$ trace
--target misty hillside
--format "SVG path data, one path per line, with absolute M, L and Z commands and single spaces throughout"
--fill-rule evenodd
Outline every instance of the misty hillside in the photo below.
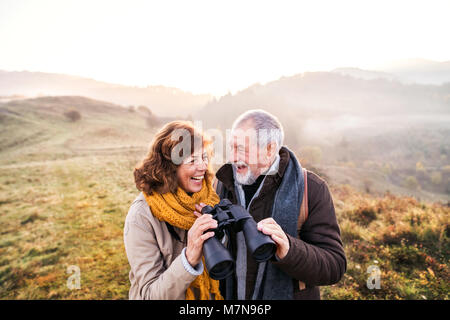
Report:
M 385 72 L 378 71 L 374 71 L 366 70 L 358 68 L 337 68 L 333 70 L 330 72 L 338 73 L 344 75 L 352 76 L 353 77 L 359 79 L 371 80 L 376 79 L 383 79 L 396 81 L 400 81 L 399 77 L 393 74 Z
M 394 61 L 379 67 L 376 69 L 389 73 L 394 74 L 406 82 L 412 83 L 431 84 L 439 85 L 450 81 L 450 61 L 440 62 L 416 58 L 418 59 L 407 59 Z
M 374 79 L 385 79 L 398 81 L 402 83 L 409 84 L 440 85 L 450 82 L 450 61 L 440 62 L 422 59 L 405 59 L 391 62 L 375 68 L 375 70 L 365 70 L 357 68 L 338 68 L 331 71 L 334 72 L 351 76 L 357 78 L 369 80 Z
M 7 165 L 22 161 L 40 161 L 44 159 L 62 159 L 70 157 L 128 153 L 132 151 L 143 155 L 155 131 L 164 123 L 174 119 L 185 119 L 202 120 L 203 129 L 228 129 L 239 114 L 251 108 L 260 107 L 278 116 L 285 129 L 286 145 L 299 155 L 303 165 L 323 174 L 330 184 L 349 184 L 363 191 L 374 193 L 392 192 L 435 201 L 450 201 L 450 113 L 450 83 L 438 86 L 413 84 L 409 85 L 395 81 L 383 79 L 366 80 L 333 72 L 316 72 L 287 77 L 262 85 L 254 85 L 233 95 L 229 94 L 207 104 L 194 115 L 177 116 L 169 107 L 166 111 L 174 116 L 164 118 L 143 107 L 126 108 L 119 105 L 79 96 L 45 97 L 33 99 L 14 100 L 0 104 L 0 163 Z M 72 119 L 65 114 L 74 110 L 80 113 L 80 120 Z
M 333 72 L 316 72 L 287 77 L 262 85 L 255 85 L 232 95 L 225 96 L 206 105 L 196 116 L 203 120 L 206 128 L 217 128 L 223 130 L 230 128 L 233 121 L 239 114 L 249 109 L 262 108 L 276 115 L 284 126 L 287 145 L 299 154 L 305 164 L 312 165 L 321 170 L 334 183 L 347 183 L 361 188 L 379 192 L 388 191 L 432 199 L 437 194 L 442 199 L 450 199 L 450 142 L 450 83 L 438 86 L 429 85 L 407 84 L 381 78 L 366 80 Z
M 447 113 L 449 109 L 450 95 L 450 83 L 438 86 L 430 85 L 406 84 L 396 81 L 391 81 L 381 78 L 365 80 L 357 78 L 355 74 L 351 76 L 333 72 L 308 72 L 290 77 L 283 77 L 278 80 L 270 82 L 264 85 L 256 84 L 233 95 L 227 95 L 209 103 L 199 114 L 211 108 L 220 108 L 232 100 L 233 102 L 231 111 L 244 108 L 249 104 L 259 104 L 275 109 L 288 108 L 291 112 L 300 110 L 306 116 L 322 115 L 339 115 L 343 113 L 350 113 L 354 115 L 383 115 L 411 113 L 418 114 L 425 114 L 429 111 Z
M 134 87 L 107 83 L 85 78 L 59 74 L 36 72 L 9 72 L 0 70 L 0 96 L 22 95 L 30 97 L 39 96 L 64 96 L 68 95 L 73 96 L 83 96 L 101 100 L 107 101 L 126 106 L 134 105 L 135 106 L 144 105 L 150 108 L 155 114 L 163 116 L 173 116 L 177 115 L 182 116 L 195 112 L 211 99 L 211 95 L 195 95 L 176 88 L 171 88 L 162 86 Z
M 334 139 L 338 138 L 335 131 L 349 130 L 360 127 L 365 129 L 370 128 L 372 132 L 384 132 L 388 129 L 396 129 L 400 126 L 409 126 L 412 118 L 420 122 L 425 117 L 440 116 L 435 120 L 443 122 L 450 113 L 450 83 L 439 86 L 413 84 L 409 85 L 383 79 L 364 80 L 350 76 L 332 72 L 313 72 L 287 77 L 262 85 L 256 84 L 233 95 L 229 94 L 207 104 L 196 116 L 206 122 L 206 127 L 228 128 L 239 114 L 251 108 L 262 108 L 277 115 L 289 129 L 292 125 L 292 142 L 311 131 L 313 136 Z M 367 131 L 361 132 L 357 134 L 367 134 Z

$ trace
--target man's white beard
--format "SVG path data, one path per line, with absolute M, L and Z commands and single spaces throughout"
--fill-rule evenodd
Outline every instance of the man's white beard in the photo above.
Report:
M 236 170 L 236 180 L 239 184 L 244 185 L 249 185 L 253 184 L 256 180 L 257 178 L 254 177 L 251 171 L 249 166 L 246 164 L 245 164 L 247 167 L 247 172 L 243 175 L 238 173 L 237 170 L 237 165 L 243 164 L 245 163 L 238 163 L 240 162 L 233 164 L 235 166 Z

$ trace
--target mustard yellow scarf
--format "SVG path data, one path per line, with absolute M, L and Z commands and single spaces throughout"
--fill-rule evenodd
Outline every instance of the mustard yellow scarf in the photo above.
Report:
M 175 194 L 170 192 L 162 194 L 153 192 L 151 195 L 147 195 L 144 191 L 144 195 L 153 215 L 162 221 L 164 221 L 174 226 L 185 230 L 189 230 L 197 217 L 193 213 L 195 209 L 195 204 L 204 203 L 213 206 L 220 201 L 210 182 L 203 179 L 202 189 L 198 192 L 194 193 L 190 197 L 183 189 L 179 188 Z M 195 300 L 193 288 L 198 288 L 200 292 L 200 300 L 210 300 L 210 293 L 214 294 L 216 300 L 223 300 L 219 290 L 219 282 L 210 278 L 205 266 L 203 273 L 194 280 L 186 291 L 186 300 Z M 204 257 L 202 258 L 204 265 Z

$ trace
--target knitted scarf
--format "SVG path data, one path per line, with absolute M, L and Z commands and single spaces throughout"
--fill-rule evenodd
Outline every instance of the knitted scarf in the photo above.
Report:
M 170 192 L 162 194 L 153 192 L 150 196 L 143 192 L 146 201 L 151 209 L 152 214 L 161 221 L 164 221 L 175 227 L 187 230 L 191 228 L 194 222 L 197 217 L 193 213 L 195 209 L 195 204 L 204 203 L 213 206 L 221 200 L 215 192 L 210 182 L 203 179 L 202 188 L 199 192 L 194 193 L 190 197 L 183 189 L 179 188 L 175 194 Z M 186 300 L 195 300 L 193 288 L 198 288 L 200 292 L 200 300 L 210 300 L 210 293 L 215 294 L 215 300 L 223 300 L 219 290 L 219 281 L 211 279 L 208 273 L 205 267 L 203 273 L 194 280 L 188 288 L 186 292 Z M 202 256 L 203 263 L 205 266 L 204 259 Z

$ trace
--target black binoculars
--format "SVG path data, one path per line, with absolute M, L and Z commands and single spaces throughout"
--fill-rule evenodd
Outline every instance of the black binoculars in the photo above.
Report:
M 255 221 L 247 210 L 241 206 L 232 204 L 230 200 L 223 199 L 213 207 L 209 206 L 205 206 L 202 210 L 202 214 L 211 214 L 218 223 L 218 228 L 206 232 L 214 231 L 215 235 L 204 242 L 203 252 L 207 269 L 211 278 L 217 280 L 221 280 L 226 278 L 232 274 L 234 269 L 234 261 L 229 251 L 223 245 L 219 239 L 222 239 L 226 231 L 231 231 L 238 232 L 243 231 L 247 247 L 254 259 L 258 262 L 263 262 L 272 258 L 276 250 L 275 242 L 268 236 L 257 230 L 257 225 Z

